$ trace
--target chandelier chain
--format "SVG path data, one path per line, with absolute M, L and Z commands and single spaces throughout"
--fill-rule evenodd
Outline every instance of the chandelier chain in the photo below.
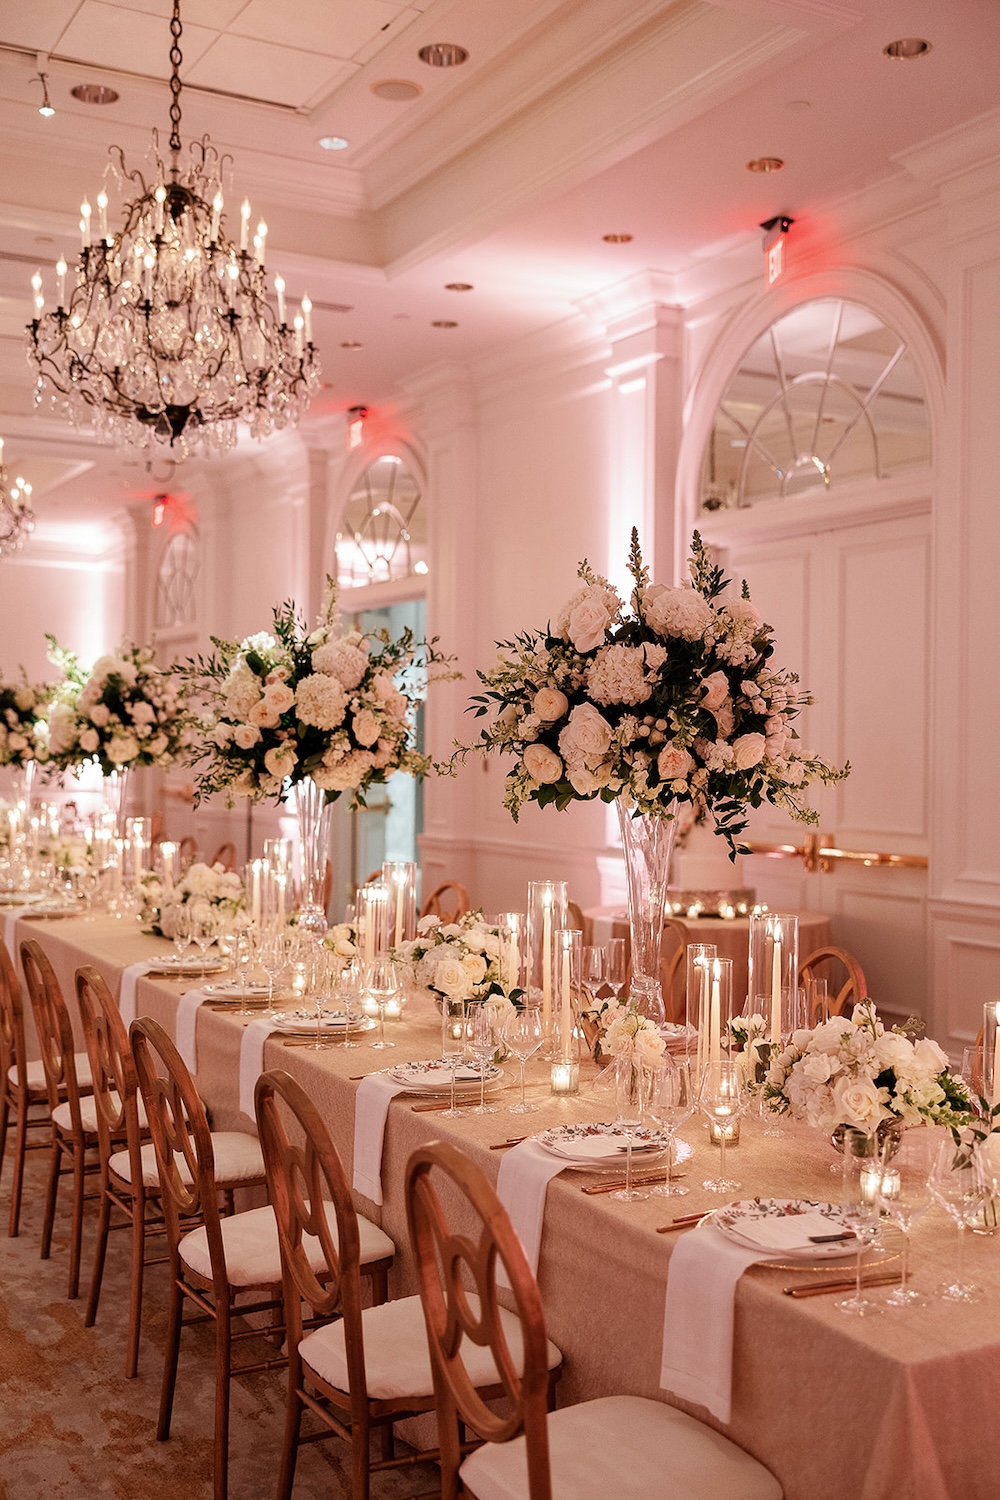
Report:
M 176 159 L 181 150 L 181 140 L 180 136 L 181 114 L 180 96 L 182 85 L 179 71 L 183 60 L 180 45 L 182 33 L 182 25 L 180 17 L 179 0 L 174 0 L 173 13 L 170 24 L 172 42 L 170 50 L 171 74 L 170 82 L 171 100 L 169 115 L 171 123 L 170 150 L 175 159 L 173 169 L 174 176 L 177 171 Z

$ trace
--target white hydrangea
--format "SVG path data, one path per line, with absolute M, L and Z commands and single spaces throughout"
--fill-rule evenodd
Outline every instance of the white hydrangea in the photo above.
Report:
M 296 691 L 299 718 L 301 722 L 322 729 L 332 729 L 338 727 L 343 721 L 347 705 L 347 697 L 343 685 L 337 677 L 321 673 L 315 673 L 300 680 Z

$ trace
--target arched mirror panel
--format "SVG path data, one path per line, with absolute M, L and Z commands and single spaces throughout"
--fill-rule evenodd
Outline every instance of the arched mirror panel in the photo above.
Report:
M 427 572 L 425 515 L 421 503 L 421 484 L 402 458 L 394 454 L 386 454 L 375 459 L 365 467 L 351 490 L 336 540 L 337 577 L 341 588 L 359 587 L 401 580 L 412 576 L 417 580 Z

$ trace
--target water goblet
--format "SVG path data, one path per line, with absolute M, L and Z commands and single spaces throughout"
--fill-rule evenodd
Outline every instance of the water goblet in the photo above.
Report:
M 913 1226 L 931 1206 L 932 1198 L 929 1182 L 929 1174 L 933 1159 L 933 1135 L 924 1127 L 916 1127 L 906 1132 L 897 1147 L 894 1141 L 886 1141 L 881 1152 L 877 1199 L 880 1210 L 894 1221 L 903 1235 L 901 1283 L 892 1289 L 885 1298 L 885 1304 L 896 1307 L 925 1306 L 927 1299 L 909 1285 L 909 1265 L 910 1237 Z
M 667 1137 L 667 1180 L 665 1184 L 653 1187 L 651 1191 L 654 1196 L 686 1195 L 689 1190 L 687 1186 L 675 1184 L 672 1180 L 672 1166 L 675 1134 L 694 1112 L 696 1107 L 695 1067 L 693 1061 L 686 1057 L 668 1057 L 654 1069 L 647 1108 L 648 1117 Z
M 192 916 L 187 904 L 177 904 L 172 908 L 171 915 L 172 930 L 171 937 L 178 960 L 182 961 L 193 941 L 192 924 Z
M 649 1198 L 647 1189 L 633 1187 L 632 1175 L 633 1139 L 647 1111 L 654 1070 L 635 1059 L 624 1057 L 617 1060 L 615 1078 L 617 1126 L 625 1137 L 626 1149 L 626 1176 L 624 1188 L 615 1190 L 609 1196 L 616 1201 L 631 1202 Z
M 605 953 L 602 947 L 594 945 L 584 945 L 581 950 L 581 979 L 583 987 L 588 997 L 591 1009 L 595 1006 L 599 996 L 599 992 L 604 982 L 604 969 Z
M 626 942 L 624 938 L 610 938 L 604 947 L 604 983 L 612 992 L 613 999 L 617 1004 L 619 995 L 625 984 L 627 973 L 627 965 Z
M 544 1024 L 540 1009 L 536 1006 L 526 1006 L 511 1011 L 506 1019 L 503 1030 L 504 1039 L 510 1051 L 518 1061 L 520 1072 L 520 1101 L 510 1106 L 510 1112 L 523 1114 L 537 1111 L 538 1105 L 525 1101 L 525 1068 L 527 1060 L 541 1048 L 544 1038 Z
M 217 940 L 220 929 L 220 921 L 218 912 L 210 906 L 204 905 L 196 908 L 192 913 L 192 924 L 191 931 L 193 940 L 203 959 L 207 959 L 208 950 Z
M 368 1045 L 374 1049 L 382 1050 L 396 1047 L 395 1042 L 385 1038 L 385 1019 L 386 1007 L 389 1002 L 398 998 L 400 983 L 397 965 L 389 959 L 378 958 L 366 963 L 364 975 L 364 988 L 376 1005 L 378 1016 L 378 1034 L 376 1040 Z
M 705 1065 L 699 1088 L 698 1102 L 718 1140 L 720 1150 L 719 1175 L 705 1180 L 701 1186 L 708 1191 L 724 1194 L 730 1194 L 740 1189 L 742 1183 L 726 1176 L 726 1152 L 729 1139 L 735 1136 L 737 1123 L 748 1101 L 744 1069 L 738 1061 L 724 1058 Z
M 478 1115 L 498 1113 L 498 1106 L 485 1101 L 485 1083 L 487 1070 L 494 1057 L 500 1042 L 498 1013 L 496 1007 L 488 1002 L 476 1002 L 470 1008 L 466 1030 L 468 1051 L 478 1065 L 480 1088 L 479 1102 L 470 1112 Z
M 965 1232 L 980 1214 L 988 1192 L 987 1183 L 978 1149 L 968 1145 L 957 1146 L 950 1140 L 941 1144 L 931 1164 L 928 1181 L 933 1198 L 955 1222 L 958 1234 L 958 1244 L 953 1279 L 938 1289 L 938 1295 L 945 1300 L 967 1303 L 982 1300 L 983 1288 L 965 1280 L 964 1271 Z
M 248 999 L 249 977 L 254 965 L 255 951 L 254 934 L 249 927 L 243 927 L 236 930 L 234 937 L 234 959 L 240 983 L 241 1009 L 236 1013 L 245 1016 L 252 1014 Z
M 362 976 L 359 962 L 355 960 L 345 965 L 340 972 L 336 987 L 337 994 L 343 1006 L 344 1016 L 344 1033 L 343 1047 L 352 1049 L 361 1047 L 361 1042 L 353 1038 L 353 1032 L 358 1025 L 362 1015 L 361 1008 Z
M 268 980 L 267 1014 L 271 1017 L 275 1016 L 274 996 L 275 982 L 285 969 L 289 957 L 290 947 L 286 929 L 275 925 L 269 925 L 262 928 L 259 933 L 257 953 L 258 961 Z
M 882 1171 L 876 1138 L 873 1132 L 846 1126 L 843 1133 L 842 1193 L 842 1214 L 847 1227 L 854 1233 L 856 1242 L 855 1271 L 855 1286 L 852 1294 L 834 1304 L 838 1311 L 850 1316 L 869 1316 L 881 1314 L 884 1304 L 864 1295 L 862 1288 L 862 1266 L 864 1251 L 877 1239 L 880 1229 L 878 1194 Z
M 467 1005 L 465 999 L 445 995 L 441 1003 L 442 1036 L 441 1047 L 441 1059 L 450 1065 L 450 1106 L 441 1113 L 446 1117 L 457 1117 L 465 1114 L 465 1110 L 456 1105 L 456 1084 L 457 1072 L 465 1053 L 467 1018 Z

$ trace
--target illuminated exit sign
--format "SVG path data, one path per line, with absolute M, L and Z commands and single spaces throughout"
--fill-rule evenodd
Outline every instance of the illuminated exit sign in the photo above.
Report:
M 772 285 L 782 276 L 784 268 L 784 251 L 785 237 L 794 220 L 786 216 L 778 216 L 761 224 L 761 228 L 764 232 L 763 246 L 765 255 L 766 279 L 768 287 Z

